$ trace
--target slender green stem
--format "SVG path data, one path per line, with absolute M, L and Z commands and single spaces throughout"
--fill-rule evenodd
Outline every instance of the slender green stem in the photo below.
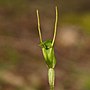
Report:
M 50 90 L 54 90 L 54 85 L 52 86 L 51 84 L 50 89 Z
M 48 73 L 48 77 L 50 88 L 50 90 L 54 90 L 54 86 L 55 76 L 55 72 L 53 68 L 49 68 Z

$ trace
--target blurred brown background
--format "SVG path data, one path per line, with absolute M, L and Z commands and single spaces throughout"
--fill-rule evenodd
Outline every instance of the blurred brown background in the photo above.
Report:
M 57 64 L 55 69 L 56 73 L 55 90 L 90 90 L 90 0 L 55 0 L 4 0 L 0 0 L 0 90 L 49 90 L 49 87 L 47 77 L 47 67 L 44 61 L 44 59 L 42 55 L 41 48 L 37 45 L 39 45 L 39 37 L 37 27 L 36 9 L 40 9 L 39 10 L 41 21 L 41 25 L 43 38 L 44 40 L 48 39 L 52 39 L 53 35 L 53 31 L 55 18 L 55 7 L 57 4 L 59 11 L 59 18 L 57 34 L 55 45 L 55 53 L 57 60 Z

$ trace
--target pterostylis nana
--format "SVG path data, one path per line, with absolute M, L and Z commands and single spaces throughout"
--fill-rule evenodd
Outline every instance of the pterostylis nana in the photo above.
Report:
M 48 79 L 50 87 L 50 90 L 54 90 L 54 85 L 55 77 L 55 73 L 54 69 L 56 64 L 56 60 L 54 50 L 54 46 L 56 35 L 57 26 L 58 18 L 58 11 L 57 6 L 55 7 L 56 13 L 56 17 L 54 29 L 54 35 L 52 40 L 49 40 L 43 41 L 42 38 L 40 26 L 40 18 L 38 10 L 37 11 L 36 10 L 37 14 L 38 28 L 40 40 L 40 45 L 42 49 L 43 55 L 46 63 L 48 67 Z

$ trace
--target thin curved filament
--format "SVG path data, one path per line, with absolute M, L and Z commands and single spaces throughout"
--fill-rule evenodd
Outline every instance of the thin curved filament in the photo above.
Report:
M 37 9 L 36 14 L 37 12 L 37 18 L 38 24 L 38 28 L 40 40 L 41 44 L 42 42 L 42 37 L 40 27 L 40 22 L 39 13 Z
M 55 7 L 56 11 L 56 17 L 54 29 L 54 34 L 52 42 L 52 46 L 53 46 L 55 41 L 56 35 L 57 26 L 58 20 L 58 11 L 57 6 Z

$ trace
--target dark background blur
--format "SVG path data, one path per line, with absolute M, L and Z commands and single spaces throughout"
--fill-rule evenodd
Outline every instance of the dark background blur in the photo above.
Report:
M 59 18 L 57 34 L 55 45 L 55 53 L 57 60 L 57 64 L 55 68 L 56 73 L 55 90 L 90 90 L 90 0 L 62 0 L 64 1 L 58 0 L 0 0 L 0 90 L 49 90 L 49 87 L 47 77 L 47 67 L 44 61 L 44 59 L 42 55 L 41 48 L 37 45 L 39 45 L 39 37 L 37 27 L 36 9 L 39 9 L 43 39 L 44 40 L 48 39 L 52 39 L 53 35 L 53 31 L 55 18 L 55 7 L 57 4 L 59 11 Z

